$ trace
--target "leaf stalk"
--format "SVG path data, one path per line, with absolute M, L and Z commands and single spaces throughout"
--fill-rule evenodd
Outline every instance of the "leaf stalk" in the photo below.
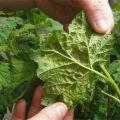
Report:
M 114 86 L 113 87 L 117 93 L 119 98 L 120 98 L 120 90 L 118 86 L 113 79 L 109 73 L 106 69 L 104 65 L 102 63 L 100 66 L 102 70 L 105 74 L 107 78 L 107 81 L 112 85 L 110 86 Z

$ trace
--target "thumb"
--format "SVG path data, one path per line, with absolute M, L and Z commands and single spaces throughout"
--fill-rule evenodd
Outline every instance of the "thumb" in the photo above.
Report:
M 108 0 L 85 0 L 81 1 L 83 2 L 83 9 L 84 9 L 88 19 L 88 21 L 93 29 L 97 32 L 100 33 L 104 34 L 107 33 L 111 32 L 112 28 L 113 30 L 114 23 L 112 11 L 108 2 Z
M 68 111 L 68 110 L 65 104 L 58 102 L 60 103 L 56 103 L 47 107 L 42 110 L 40 111 L 42 112 L 40 112 L 36 115 L 30 119 L 28 120 L 63 120 Z

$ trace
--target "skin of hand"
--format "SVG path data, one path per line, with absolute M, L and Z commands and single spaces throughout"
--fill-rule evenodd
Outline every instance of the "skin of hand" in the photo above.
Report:
M 59 102 L 51 105 L 47 107 L 43 108 L 41 104 L 40 105 L 43 94 L 43 90 L 42 87 L 37 87 L 35 90 L 34 95 L 33 93 L 32 103 L 30 107 L 29 111 L 27 115 L 28 120 L 73 120 L 73 116 L 74 110 L 68 110 L 67 106 L 63 103 Z M 23 100 L 19 100 L 16 104 L 14 108 L 12 116 L 12 120 L 25 120 L 26 104 L 25 100 L 21 99 Z
M 80 10 L 84 10 L 86 14 L 87 18 L 88 21 L 92 28 L 97 32 L 103 34 L 111 32 L 114 26 L 114 21 L 112 11 L 109 4 L 108 0 L 35 0 L 35 2 L 36 6 L 42 10 L 45 13 L 52 18 L 60 22 L 64 25 L 68 25 L 71 21 L 80 11 Z
M 82 10 L 84 10 L 86 14 L 87 18 L 88 21 L 92 28 L 97 32 L 103 34 L 111 32 L 114 26 L 114 21 L 112 11 L 109 4 L 108 0 L 6 0 L 0 0 L 0 10 L 16 10 L 29 9 L 34 7 L 41 8 L 39 9 L 45 13 L 45 14 L 54 19 L 58 21 L 64 25 L 64 28 L 68 28 L 67 27 L 74 17 Z

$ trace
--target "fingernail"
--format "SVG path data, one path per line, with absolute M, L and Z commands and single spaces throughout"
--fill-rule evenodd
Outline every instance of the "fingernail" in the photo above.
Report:
M 65 116 L 67 112 L 67 108 L 66 105 L 65 105 L 61 103 L 60 104 L 56 106 L 56 112 L 60 115 L 58 116 L 63 116 L 64 117 Z
M 97 25 L 97 29 L 100 31 L 107 32 L 109 28 L 108 23 L 104 20 L 98 20 L 96 24 Z
M 15 104 L 19 103 L 20 105 L 21 103 L 24 104 L 25 104 L 25 100 L 23 99 L 21 99 Z

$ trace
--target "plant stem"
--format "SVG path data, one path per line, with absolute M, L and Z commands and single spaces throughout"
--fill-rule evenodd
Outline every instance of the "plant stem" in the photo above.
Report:
M 102 90 L 101 91 L 102 93 L 107 96 L 113 99 L 119 103 L 120 103 L 120 100 L 114 96 L 111 95 L 107 93 Z
M 107 78 L 108 81 L 113 87 L 117 93 L 120 99 L 120 90 L 118 86 L 113 79 L 104 66 L 105 65 L 100 65 L 101 68 L 107 77 L 108 79 Z
M 110 120 L 111 118 L 111 111 L 110 113 L 111 109 L 110 111 L 111 104 L 111 100 L 109 96 L 107 96 L 107 120 Z M 109 83 L 107 86 L 107 87 L 108 94 L 112 95 L 110 94 L 111 92 L 111 87 Z

